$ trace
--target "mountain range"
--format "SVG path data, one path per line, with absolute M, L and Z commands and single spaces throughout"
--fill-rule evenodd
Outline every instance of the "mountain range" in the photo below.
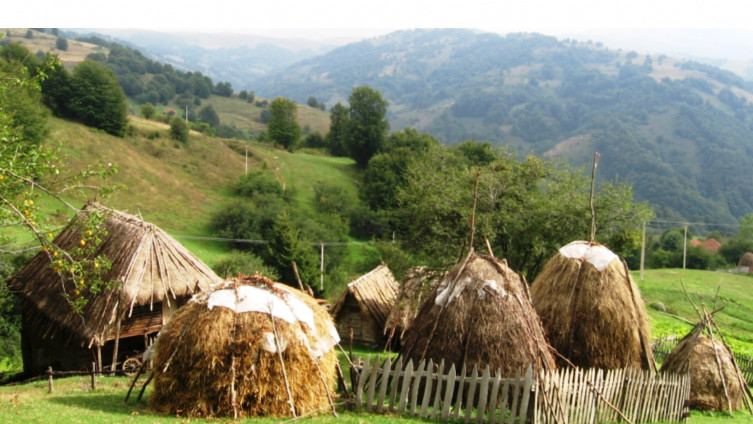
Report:
M 633 185 L 637 199 L 649 201 L 659 217 L 728 224 L 753 211 L 753 103 L 753 84 L 738 74 L 702 62 L 653 53 L 611 48 L 597 41 L 584 42 L 530 33 L 502 35 L 465 29 L 419 29 L 402 31 L 338 46 L 322 44 L 292 48 L 259 40 L 256 44 L 226 43 L 227 48 L 215 49 L 220 41 L 203 40 L 205 48 L 183 41 L 142 37 L 153 41 L 132 42 L 153 57 L 206 73 L 216 80 L 231 81 L 234 87 L 247 87 L 263 98 L 286 97 L 303 104 L 311 96 L 330 107 L 339 101 L 345 103 L 353 87 L 367 85 L 380 91 L 389 104 L 388 115 L 392 131 L 410 127 L 430 133 L 442 143 L 453 144 L 472 139 L 530 154 L 566 160 L 575 166 L 588 166 L 595 152 L 601 153 L 600 178 L 625 181 Z

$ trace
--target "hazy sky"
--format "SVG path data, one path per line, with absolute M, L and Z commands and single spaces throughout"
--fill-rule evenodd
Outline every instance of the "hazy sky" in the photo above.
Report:
M 750 29 L 753 4 L 748 0 L 447 0 L 187 0 L 180 1 L 160 0 L 130 0 L 114 2 L 98 0 L 37 0 L 30 3 L 19 1 L 5 2 L 0 20 L 0 27 L 90 27 L 147 28 L 168 30 L 185 29 L 208 31 L 290 34 L 281 30 L 310 29 L 304 33 L 311 37 L 323 38 L 341 35 L 377 35 L 397 29 L 425 27 L 453 27 L 478 28 L 500 32 L 533 31 L 552 34 L 593 29 L 616 28 L 727 28 Z

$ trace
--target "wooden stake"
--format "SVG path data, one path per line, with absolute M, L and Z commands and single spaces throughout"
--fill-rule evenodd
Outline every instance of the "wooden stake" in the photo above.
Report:
M 292 265 L 298 286 L 300 290 L 305 292 L 305 290 L 303 287 L 302 281 L 299 274 L 297 266 L 295 261 L 292 261 Z
M 274 317 L 272 313 L 272 306 L 270 303 L 269 308 L 269 314 L 272 324 L 275 342 L 275 346 L 277 351 L 283 377 L 288 398 L 290 409 L 293 417 L 296 418 L 297 417 L 290 387 L 286 372 L 284 363 L 280 349 L 280 345 Z
M 592 244 L 595 240 L 596 226 L 596 221 L 594 205 L 595 189 L 595 181 L 596 171 L 600 155 L 597 151 L 594 156 L 594 160 L 593 164 L 591 180 L 590 202 L 591 216 L 591 230 L 590 241 Z

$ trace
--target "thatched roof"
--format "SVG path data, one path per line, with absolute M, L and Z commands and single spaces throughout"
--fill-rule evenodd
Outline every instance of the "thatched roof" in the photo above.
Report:
M 558 358 L 558 364 L 562 366 L 570 363 L 583 368 L 594 367 L 608 369 L 631 367 L 656 370 L 651 347 L 650 327 L 643 299 L 625 264 L 618 256 L 602 245 L 583 241 L 576 241 L 565 246 L 548 262 L 532 284 L 530 289 L 533 304 L 541 319 L 549 342 L 564 359 Z
M 336 375 L 337 353 L 334 346 L 340 341 L 331 316 L 309 295 L 280 283 L 275 283 L 258 273 L 250 277 L 240 276 L 212 287 L 209 291 L 197 295 L 177 312 L 161 332 L 156 344 L 154 360 L 154 390 L 148 401 L 157 411 L 168 414 L 195 417 L 217 417 L 276 416 L 291 415 L 291 399 L 297 415 L 326 411 L 334 394 Z
M 500 368 L 504 376 L 512 376 L 532 365 L 536 371 L 552 370 L 555 366 L 539 320 L 528 297 L 525 281 L 504 262 L 489 256 L 471 254 L 446 274 L 438 287 L 423 303 L 412 324 L 405 333 L 403 355 L 417 363 L 423 360 L 445 361 L 447 367 L 453 364 L 459 369 L 464 364 L 470 369 L 475 365 L 489 368 L 493 372 Z
M 377 267 L 368 273 L 363 275 L 349 284 L 332 307 L 331 314 L 336 318 L 349 296 L 352 296 L 374 319 L 378 323 L 380 330 L 383 326 L 397 297 L 399 286 L 391 271 L 384 263 Z
M 113 328 L 119 318 L 128 317 L 135 306 L 152 305 L 161 302 L 170 302 L 177 298 L 187 296 L 207 288 L 212 283 L 222 281 L 211 269 L 161 229 L 134 216 L 107 208 L 91 202 L 79 214 L 84 217 L 92 213 L 104 213 L 106 234 L 96 249 L 95 256 L 103 255 L 111 261 L 112 267 L 102 278 L 113 283 L 109 290 L 105 289 L 96 294 L 88 294 L 88 301 L 80 315 L 76 313 L 63 293 L 67 276 L 57 272 L 50 266 L 51 258 L 47 252 L 40 252 L 13 278 L 12 285 L 35 309 L 35 319 L 43 328 L 44 336 L 52 337 L 59 328 L 63 327 L 82 342 L 101 345 L 113 336 Z M 66 251 L 73 249 L 82 238 L 78 215 L 53 241 L 54 245 Z
M 398 339 L 402 339 L 406 330 L 409 328 L 424 300 L 436 289 L 445 273 L 424 267 L 415 267 L 407 271 L 405 275 L 406 279 L 400 286 L 396 301 L 391 309 L 384 327 L 384 333 L 389 334 L 392 339 L 396 334 Z
M 689 405 L 691 409 L 710 410 L 737 410 L 742 409 L 745 395 L 744 390 L 745 381 L 739 369 L 735 364 L 733 354 L 727 345 L 717 338 L 712 339 L 709 323 L 702 321 L 691 330 L 665 358 L 661 368 L 662 372 L 682 374 L 690 373 L 691 383 Z

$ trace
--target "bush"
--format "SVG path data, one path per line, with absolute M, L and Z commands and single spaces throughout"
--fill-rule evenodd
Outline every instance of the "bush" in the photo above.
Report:
M 174 117 L 171 121 L 170 126 L 170 138 L 179 141 L 183 143 L 187 143 L 189 139 L 189 130 L 185 123 L 183 119 L 178 117 Z
M 221 256 L 217 261 L 212 268 L 216 274 L 224 278 L 235 276 L 239 274 L 248 275 L 253 275 L 253 273 L 258 272 L 274 281 L 278 281 L 280 277 L 278 272 L 273 268 L 267 266 L 261 258 L 250 252 L 246 252 L 237 250 L 232 250 L 229 254 Z

